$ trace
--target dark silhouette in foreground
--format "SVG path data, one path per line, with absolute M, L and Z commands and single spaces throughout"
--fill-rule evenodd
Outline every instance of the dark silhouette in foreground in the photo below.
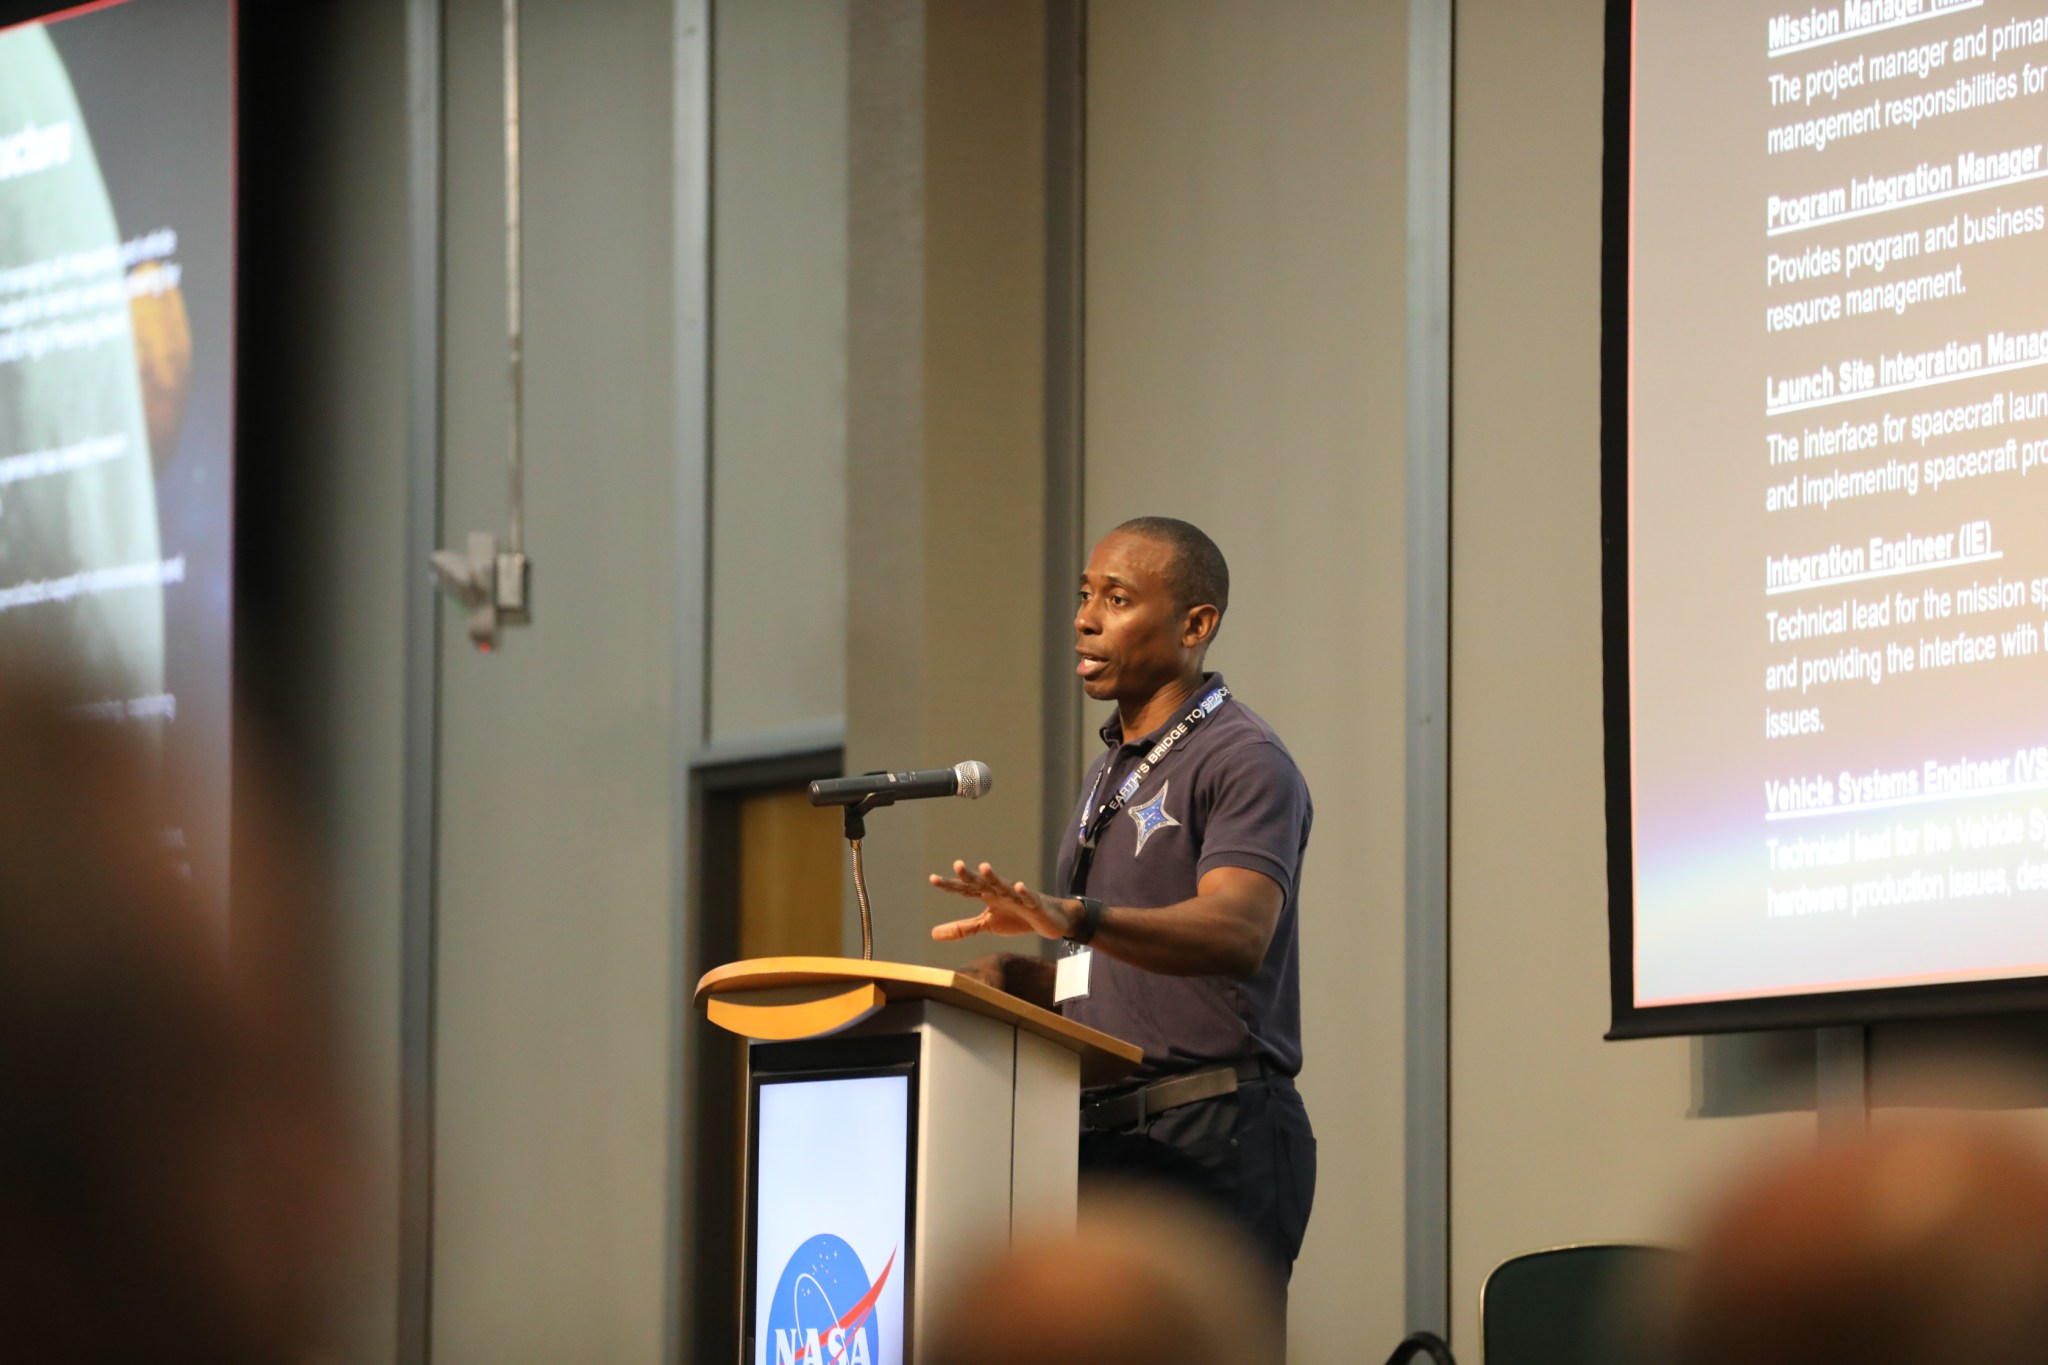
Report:
M 930 1340 L 920 1355 L 930 1365 L 1159 1365 L 1279 1365 L 1284 1355 L 1281 1288 L 1268 1263 L 1238 1229 L 1203 1207 L 1138 1190 L 1091 1192 L 1083 1200 L 1080 1227 L 1022 1233 L 1007 1247 L 969 1270 L 934 1316 Z
M 349 1172 L 310 878 L 274 830 L 239 842 L 232 924 L 194 895 L 161 836 L 168 824 L 154 748 L 117 723 L 76 719 L 32 686 L 0 686 L 0 1360 L 232 1365 L 298 1359 L 316 1327 L 341 1243 Z M 263 805 L 254 785 L 240 784 L 237 797 Z
M 2015 1134 L 1985 1126 L 1910 1127 L 1850 1142 L 1827 1142 L 1768 1167 L 1738 1187 L 1707 1223 L 1673 1328 L 1673 1359 L 1680 1365 L 1920 1365 L 1951 1360 L 1983 1365 L 2040 1360 L 2048 1350 L 2048 1156 Z

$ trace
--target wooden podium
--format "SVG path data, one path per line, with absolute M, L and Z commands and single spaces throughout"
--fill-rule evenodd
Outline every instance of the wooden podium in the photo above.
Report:
M 1005 1235 L 1016 1217 L 1040 1223 L 1074 1217 L 1079 1088 L 1117 1080 L 1138 1064 L 1140 1049 L 947 969 L 829 957 L 786 957 L 737 962 L 705 974 L 695 994 L 712 1023 L 749 1039 L 742 1339 L 747 1362 L 803 1360 L 809 1331 L 821 1331 L 822 1356 L 831 1357 L 831 1328 L 856 1319 L 888 1334 L 843 1341 L 841 1360 L 916 1360 L 927 1313 L 971 1254 Z M 881 1214 L 839 1208 L 849 1182 L 841 1171 L 821 1189 L 811 1188 L 812 1168 L 831 1168 L 878 1127 L 903 1129 L 902 1195 L 890 1195 L 894 1170 L 870 1172 Z M 804 1083 L 894 1077 L 902 1109 L 790 1109 Z M 854 1233 L 824 1226 L 836 1217 L 843 1223 L 883 1224 L 861 1253 Z M 827 1134 L 839 1112 L 882 1115 L 882 1122 Z M 830 1277 L 850 1263 L 856 1272 L 836 1294 Z M 795 1141 L 776 1133 L 776 1123 L 795 1124 Z M 811 1085 L 819 1102 L 826 1102 L 830 1087 Z M 884 1296 L 891 1275 L 901 1300 Z M 788 1229 L 801 1216 L 802 1243 Z

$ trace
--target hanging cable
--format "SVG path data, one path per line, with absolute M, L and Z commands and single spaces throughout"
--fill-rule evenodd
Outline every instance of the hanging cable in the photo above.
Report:
M 520 102 L 520 0 L 503 0 L 504 56 L 507 312 L 511 409 L 508 458 L 509 499 L 508 554 L 523 554 L 523 339 Z
M 430 553 L 430 565 L 442 588 L 467 610 L 469 639 L 481 652 L 495 649 L 501 627 L 531 624 L 531 564 L 524 552 L 523 461 L 523 316 L 522 281 L 519 0 L 502 0 L 504 64 L 506 309 L 510 411 L 507 459 L 509 502 L 507 543 L 501 548 L 493 532 L 469 532 L 464 550 L 438 549 Z

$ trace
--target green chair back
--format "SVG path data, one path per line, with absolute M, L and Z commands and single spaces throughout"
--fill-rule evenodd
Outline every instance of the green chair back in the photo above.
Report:
M 1644 1365 L 1644 1330 L 1656 1302 L 1672 1279 L 1681 1254 L 1669 1248 L 1636 1244 L 1611 1243 L 1561 1247 L 1522 1254 L 1499 1265 L 1483 1284 L 1481 1300 L 1482 1349 L 1485 1365 Z

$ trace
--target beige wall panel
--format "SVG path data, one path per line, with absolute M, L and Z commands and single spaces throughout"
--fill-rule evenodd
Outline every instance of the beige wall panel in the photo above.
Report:
M 849 0 L 762 4 L 740 0 L 715 6 L 714 113 L 710 727 L 713 738 L 841 717 L 845 708 L 848 136 Z
M 1492 1265 L 1520 1250 L 1580 1240 L 1670 1238 L 1682 1232 L 1686 1211 L 1758 1143 L 1811 1138 L 1811 1113 L 1692 1120 L 1692 1045 L 1682 1040 L 1605 1044 L 1607 1016 L 1599 552 L 1599 286 L 1603 6 L 1595 0 L 1533 6 L 1513 0 L 1470 0 L 1458 7 L 1455 115 L 1452 809 L 1453 1324 L 1460 1358 L 1475 1358 L 1479 1284 Z
M 1211 531 L 1233 566 L 1232 605 L 1211 661 L 1290 744 L 1310 783 L 1317 813 L 1303 887 L 1304 1092 L 1319 1138 L 1319 1191 L 1291 1296 L 1291 1346 L 1297 1360 L 1341 1359 L 1390 1347 L 1402 1330 L 1403 409 L 1405 5 L 1398 3 L 1167 3 L 1103 0 L 1089 7 L 1086 502 L 1090 536 L 1133 514 L 1181 515 Z
M 1921 1111 L 1988 1109 L 2035 1128 L 2048 1140 L 2048 1018 L 2039 1015 L 1966 1017 L 1894 1023 L 1872 1027 L 1868 1039 L 1867 1064 L 1872 1122 L 1914 1121 L 1924 1116 Z
M 999 946 L 988 941 L 941 948 L 929 939 L 928 926 L 972 907 L 930 890 L 924 876 L 961 856 L 1027 875 L 1038 859 L 1041 696 L 1036 650 L 1041 624 L 1043 293 L 1043 5 L 1035 0 L 879 0 L 854 11 L 849 492 L 849 570 L 847 770 L 948 766 L 971 757 L 988 763 L 997 777 L 991 794 L 973 803 L 920 800 L 874 813 L 865 852 L 875 908 L 876 957 L 911 962 L 953 962 Z
M 870 0 L 854 7 L 850 28 L 848 525 L 852 542 L 862 546 L 857 567 L 848 559 L 846 770 L 903 770 L 942 762 L 923 743 L 925 650 L 924 393 L 925 7 L 921 0 Z M 877 957 L 921 963 L 928 949 L 921 922 L 924 815 L 933 802 L 919 801 L 881 811 L 870 825 L 865 857 L 876 906 Z M 850 879 L 844 897 L 848 945 L 859 943 Z
M 444 612 L 433 1355 L 437 1365 L 654 1361 L 662 1350 L 671 1013 L 672 912 L 674 575 L 671 284 L 671 32 L 666 6 L 528 6 L 525 22 L 527 540 L 534 562 L 536 621 L 486 657 L 468 647 L 458 613 Z M 503 525 L 505 424 L 499 8 L 489 0 L 460 0 L 448 7 L 446 534 Z
M 997 775 L 993 792 L 973 802 L 930 802 L 923 833 L 925 871 L 942 870 L 955 858 L 987 859 L 1007 876 L 1031 878 L 1038 860 L 1043 722 L 1036 646 L 1042 629 L 1044 290 L 1044 7 L 1038 0 L 931 0 L 927 7 L 925 363 L 925 553 L 924 756 L 933 767 L 979 758 Z M 915 933 L 977 907 L 922 888 L 912 900 Z M 925 935 L 923 960 L 950 964 L 998 946 L 987 940 L 941 948 Z

